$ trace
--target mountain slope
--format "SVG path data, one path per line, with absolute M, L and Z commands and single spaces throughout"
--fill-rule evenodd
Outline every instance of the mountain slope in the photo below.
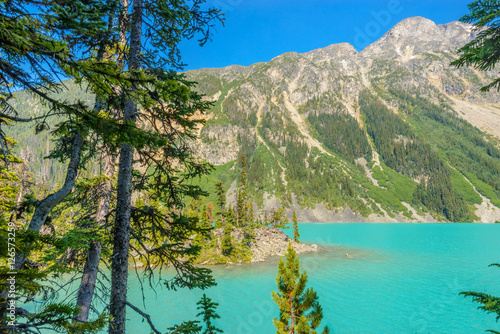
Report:
M 500 220 L 500 122 L 499 93 L 480 93 L 478 89 L 500 74 L 496 70 L 486 73 L 467 68 L 457 69 L 449 65 L 456 57 L 456 50 L 475 37 L 469 26 L 458 22 L 440 25 L 419 16 L 401 21 L 377 41 L 358 53 L 350 44 L 342 43 L 304 53 L 288 52 L 271 60 L 246 67 L 234 65 L 223 68 L 203 69 L 186 72 L 188 77 L 200 83 L 197 88 L 215 103 L 200 134 L 200 139 L 192 143 L 202 157 L 217 166 L 213 174 L 199 181 L 211 193 L 217 180 L 223 181 L 229 199 L 234 201 L 239 171 L 238 158 L 244 153 L 247 157 L 249 190 L 260 213 L 264 214 L 278 205 L 287 206 L 289 217 L 295 208 L 300 221 L 468 221 L 494 222 Z M 49 160 L 43 160 L 53 146 L 47 131 L 35 136 L 33 126 L 15 126 L 6 131 L 19 141 L 19 153 L 30 165 L 37 181 L 54 186 L 62 179 L 64 166 Z M 39 112 L 42 107 L 23 91 L 16 94 L 18 108 L 21 115 Z M 62 97 L 92 103 L 92 97 L 79 87 L 68 81 L 68 91 L 60 93 Z M 95 173 L 99 166 L 89 166 L 87 173 Z M 208 200 L 216 201 L 212 194 Z
M 358 53 L 351 45 L 343 43 L 301 54 L 292 52 L 281 55 L 268 62 L 251 65 L 189 71 L 188 76 L 200 83 L 199 88 L 216 102 L 197 144 L 203 157 L 216 165 L 233 164 L 242 153 L 247 155 L 250 188 L 261 209 L 265 210 L 279 203 L 299 209 L 299 219 L 304 221 L 363 220 L 387 221 L 396 220 L 436 220 L 493 222 L 500 219 L 500 157 L 497 138 L 500 133 L 500 110 L 494 106 L 500 98 L 496 93 L 480 93 L 479 88 L 499 73 L 495 71 L 484 73 L 467 68 L 456 69 L 448 64 L 456 57 L 456 50 L 475 36 L 469 26 L 456 22 L 438 26 L 428 19 L 417 17 L 400 22 L 377 41 Z M 225 181 L 226 189 L 234 189 L 238 166 L 223 168 L 213 176 Z

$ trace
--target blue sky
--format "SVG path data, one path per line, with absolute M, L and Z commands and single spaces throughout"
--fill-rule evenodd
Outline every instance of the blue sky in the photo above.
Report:
M 283 53 L 291 51 L 305 52 L 332 44 L 344 42 L 350 43 L 359 51 L 380 37 L 394 25 L 405 18 L 415 16 L 423 16 L 439 24 L 446 23 L 457 20 L 468 12 L 467 5 L 471 0 L 353 0 L 206 0 L 209 5 L 222 9 L 226 16 L 225 27 L 219 25 L 213 37 L 213 41 L 200 48 L 195 41 L 184 42 L 181 46 L 183 61 L 188 65 L 185 69 L 195 69 L 205 67 L 222 67 L 234 64 L 249 65 L 256 62 L 267 61 Z

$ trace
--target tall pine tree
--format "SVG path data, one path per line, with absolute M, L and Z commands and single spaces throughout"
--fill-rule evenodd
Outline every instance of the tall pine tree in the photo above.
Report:
M 217 200 L 216 202 L 220 210 L 218 214 L 220 217 L 220 219 L 222 227 L 226 226 L 225 225 L 225 219 L 226 213 L 225 215 L 226 209 L 226 196 L 223 188 L 223 184 L 221 181 L 217 181 L 215 185 L 216 190 Z
M 197 317 L 201 316 L 203 318 L 203 322 L 205 327 L 202 334 L 210 334 L 223 333 L 223 331 L 215 326 L 212 322 L 216 319 L 220 319 L 220 316 L 216 313 L 216 309 L 219 304 L 214 302 L 204 294 L 201 299 L 197 304 L 198 305 L 197 309 L 200 311 L 197 315 Z
M 277 330 L 276 334 L 317 334 L 317 330 L 323 318 L 322 308 L 319 303 L 317 294 L 310 288 L 306 289 L 306 285 L 308 277 L 305 271 L 301 274 L 299 260 L 290 242 L 287 251 L 285 255 L 286 259 L 285 263 L 280 257 L 278 274 L 276 279 L 278 288 L 278 292 L 273 291 L 272 297 L 278 306 L 280 311 L 280 318 L 272 320 Z M 325 326 L 322 333 L 329 334 L 329 328 Z
M 298 225 L 298 220 L 297 218 L 295 209 L 294 209 L 292 214 L 292 218 L 293 238 L 295 242 L 299 242 L 300 236 Z
M 238 226 L 243 226 L 247 221 L 247 207 L 246 203 L 248 195 L 247 183 L 246 160 L 246 156 L 243 154 L 240 161 L 241 163 L 241 169 L 239 183 L 239 187 L 237 195 L 236 214 L 236 221 Z

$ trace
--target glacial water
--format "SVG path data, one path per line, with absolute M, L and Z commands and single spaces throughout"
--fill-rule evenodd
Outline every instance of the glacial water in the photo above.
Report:
M 325 248 L 321 253 L 300 256 L 302 268 L 307 271 L 309 278 L 308 284 L 317 291 L 325 316 L 323 323 L 329 325 L 335 334 L 402 333 L 483 333 L 488 329 L 500 330 L 500 323 L 496 323 L 494 315 L 488 315 L 476 309 L 477 305 L 457 294 L 462 291 L 480 291 L 500 296 L 500 269 L 487 266 L 500 260 L 500 224 L 299 224 L 303 242 L 315 243 Z M 227 334 L 258 334 L 275 333 L 271 320 L 279 314 L 270 296 L 272 291 L 276 289 L 277 258 L 271 258 L 266 263 L 212 267 L 218 285 L 204 292 L 220 305 L 218 309 L 221 318 L 217 323 Z M 146 310 L 162 331 L 176 323 L 193 319 L 196 314 L 196 304 L 203 292 L 182 290 L 172 292 L 159 288 L 155 292 L 146 288 Z M 135 334 L 150 333 L 148 325 L 129 309 L 128 314 L 129 321 L 128 332 Z M 129 296 L 134 303 L 142 306 L 141 290 L 135 275 L 131 270 Z M 355 258 L 346 258 L 345 253 L 353 254 Z

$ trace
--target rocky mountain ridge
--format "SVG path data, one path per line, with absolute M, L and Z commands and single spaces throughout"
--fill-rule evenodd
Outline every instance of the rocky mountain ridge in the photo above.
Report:
M 289 52 L 266 62 L 251 65 L 189 71 L 187 75 L 199 83 L 199 89 L 216 101 L 207 123 L 201 131 L 201 138 L 196 144 L 203 157 L 216 165 L 229 166 L 215 176 L 224 181 L 230 193 L 236 188 L 237 158 L 243 153 L 249 157 L 249 170 L 254 179 L 249 180 L 258 207 L 264 211 L 280 203 L 297 210 L 301 221 L 423 221 L 450 220 L 443 208 L 436 210 L 411 198 L 405 198 L 395 189 L 381 185 L 386 177 L 393 186 L 397 178 L 404 176 L 408 191 L 415 191 L 417 185 L 428 179 L 429 166 L 409 157 L 398 167 L 382 149 L 400 140 L 406 144 L 415 140 L 433 148 L 442 166 L 447 169 L 441 189 L 444 193 L 453 188 L 458 201 L 466 201 L 471 214 L 459 216 L 471 221 L 493 222 L 500 219 L 499 200 L 500 190 L 491 178 L 499 173 L 496 154 L 485 154 L 485 175 L 467 175 L 473 170 L 459 165 L 457 148 L 443 143 L 436 134 L 441 126 L 449 131 L 449 123 L 466 121 L 485 133 L 470 134 L 498 148 L 496 138 L 500 138 L 500 111 L 496 106 L 500 98 L 496 92 L 480 93 L 478 89 L 499 74 L 496 70 L 485 73 L 469 68 L 455 68 L 449 63 L 457 58 L 456 50 L 476 36 L 471 26 L 457 22 L 439 25 L 420 16 L 404 20 L 359 53 L 348 43 L 336 44 L 304 53 Z M 389 139 L 377 139 L 366 108 L 373 108 L 379 102 L 382 106 L 382 113 L 389 111 L 412 129 Z M 331 178 L 327 183 L 336 191 L 314 194 L 318 172 Z M 389 205 L 375 195 L 381 188 L 396 199 Z M 433 136 L 428 135 L 430 121 L 434 122 Z M 436 113 L 442 113 L 450 120 L 440 121 Z M 363 144 L 365 149 L 352 149 Z M 368 107 L 361 105 L 369 99 Z M 468 143 L 471 138 L 460 139 Z M 430 196 L 424 189 L 424 197 Z M 335 126 L 325 129 L 326 124 Z M 352 192 L 345 192 L 351 186 Z
M 290 219 L 292 210 L 296 210 L 299 221 L 308 222 L 472 221 L 479 222 L 500 222 L 500 120 L 499 95 L 495 90 L 484 94 L 478 90 L 498 76 L 498 70 L 483 72 L 470 68 L 456 68 L 449 64 L 457 58 L 457 49 L 473 39 L 476 33 L 469 25 L 456 22 L 440 25 L 421 17 L 412 17 L 401 22 L 359 53 L 349 43 L 340 43 L 303 53 L 287 52 L 268 61 L 246 66 L 233 65 L 223 68 L 203 69 L 185 72 L 187 77 L 199 83 L 197 89 L 215 103 L 205 117 L 207 122 L 200 130 L 200 138 L 191 144 L 199 156 L 214 164 L 216 169 L 208 178 L 195 181 L 203 185 L 211 195 L 205 200 L 215 203 L 214 184 L 219 180 L 223 182 L 230 203 L 235 203 L 240 170 L 239 159 L 244 153 L 247 157 L 248 191 L 253 199 L 255 212 L 259 215 L 272 215 L 273 208 L 284 206 Z M 64 171 L 64 166 L 43 158 L 51 150 L 50 132 L 35 135 L 33 129 L 27 125 L 14 127 L 10 135 L 19 141 L 19 154 L 33 166 L 37 179 L 55 185 Z M 64 96 L 92 103 L 93 97 L 76 84 L 68 82 Z M 28 114 L 37 109 L 36 104 L 29 96 L 20 91 L 16 96 L 20 114 Z

